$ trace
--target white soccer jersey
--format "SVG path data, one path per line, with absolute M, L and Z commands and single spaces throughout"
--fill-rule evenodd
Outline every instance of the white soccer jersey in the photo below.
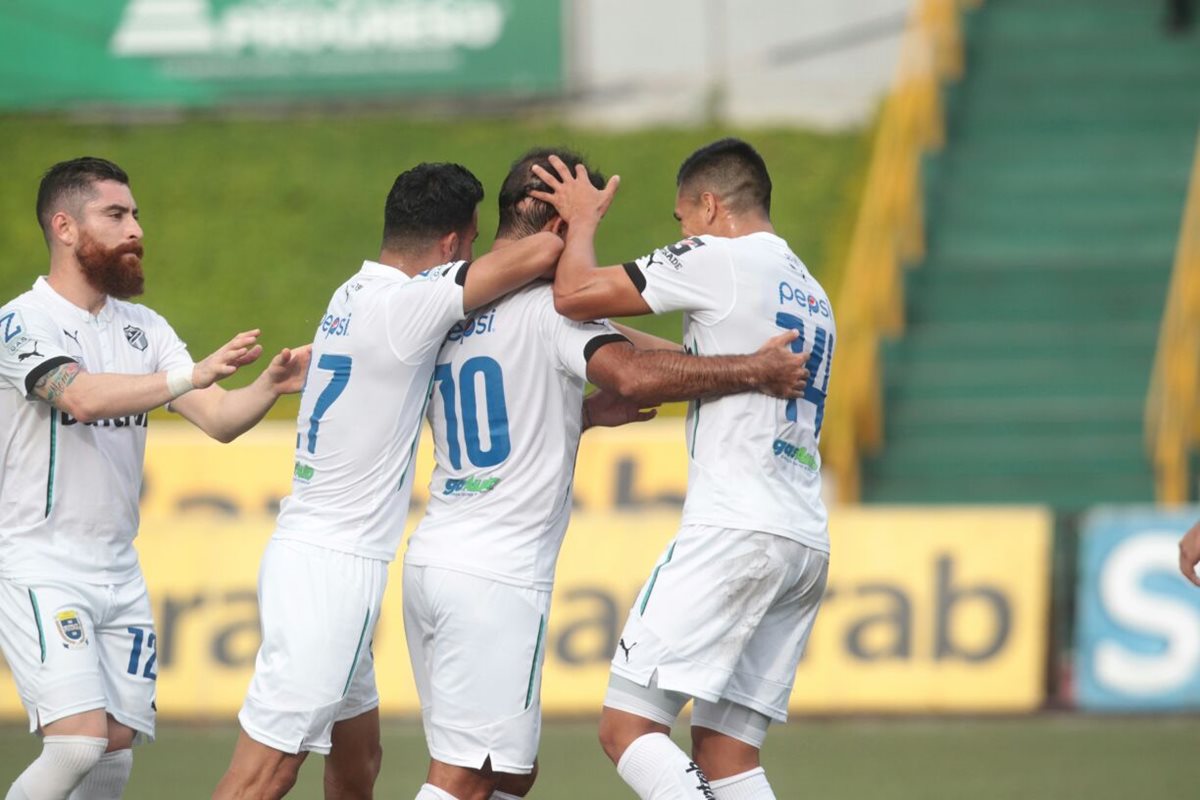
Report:
M 399 546 L 408 509 L 418 436 L 439 346 L 453 324 L 464 317 L 463 290 L 467 266 L 465 261 L 442 265 L 412 278 L 397 269 L 367 260 L 361 270 L 335 291 L 315 334 L 307 380 L 301 395 L 292 494 L 282 501 L 275 537 L 294 539 L 366 557 L 391 561 Z
M 452 327 L 439 353 L 428 415 L 433 429 L 436 465 L 432 477 L 426 514 L 409 541 L 406 564 L 449 568 L 523 586 L 549 590 L 572 506 L 572 480 L 581 427 L 581 412 L 587 361 L 597 347 L 624 338 L 606 321 L 574 323 L 555 312 L 550 284 L 537 284 L 511 295 Z
M 132 544 L 137 532 L 147 421 L 144 414 L 83 424 L 32 395 L 33 385 L 47 372 L 63 363 L 76 362 L 89 372 L 147 374 L 192 364 L 187 348 L 164 319 L 147 307 L 110 298 L 95 317 L 59 295 L 43 277 L 32 288 L 0 309 L 0 449 L 3 453 L 3 469 L 0 473 L 0 576 L 13 580 L 52 579 L 98 584 L 120 584 L 138 574 L 138 559 Z
M 828 553 L 827 513 L 821 498 L 819 442 L 836 333 L 831 305 L 825 292 L 782 238 L 763 232 L 735 238 L 690 237 L 624 266 L 654 313 L 684 310 L 684 345 L 697 355 L 752 353 L 768 338 L 790 328 L 800 332 L 791 349 L 809 353 L 809 384 L 801 400 L 782 400 L 752 392 L 690 403 L 687 421 L 689 484 L 681 523 L 763 531 L 791 538 Z

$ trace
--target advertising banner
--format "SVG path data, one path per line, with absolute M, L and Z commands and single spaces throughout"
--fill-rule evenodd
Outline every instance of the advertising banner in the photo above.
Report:
M 1035 709 L 1043 702 L 1050 528 L 1049 514 L 1037 509 L 838 509 L 831 522 L 834 552 L 826 597 L 798 676 L 791 704 L 795 712 L 1017 712 Z M 200 514 L 145 517 L 138 543 L 154 609 L 157 632 L 158 711 L 165 718 L 234 718 L 249 681 L 259 640 L 255 586 L 259 560 L 273 526 L 273 516 L 257 513 L 231 516 Z M 542 705 L 550 714 L 590 714 L 599 710 L 620 629 L 637 593 L 678 526 L 678 512 L 599 513 L 576 513 L 561 556 L 547 638 Z M 418 709 L 403 633 L 399 561 L 394 565 L 373 647 L 384 714 L 416 714 Z M 23 713 L 9 676 L 0 672 L 0 715 L 14 719 Z M 204 464 L 192 463 L 194 475 L 208 474 Z
M 1105 711 L 1200 710 L 1200 591 L 1178 573 L 1178 538 L 1200 518 L 1200 508 L 1165 511 L 1161 509 L 1098 509 L 1086 517 L 1081 532 L 1077 605 L 1075 680 L 1077 704 L 1084 709 Z
M 89 106 L 204 106 L 257 102 L 384 97 L 409 94 L 546 93 L 562 88 L 562 0 L 113 0 L 11 0 L 0 5 L 0 108 L 37 109 Z

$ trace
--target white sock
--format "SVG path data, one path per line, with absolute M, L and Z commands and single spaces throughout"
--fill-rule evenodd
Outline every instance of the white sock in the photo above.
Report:
M 643 800 L 714 800 L 708 781 L 699 768 L 666 734 L 652 733 L 640 737 L 630 744 L 622 755 L 617 766 L 619 775 L 635 792 Z
M 123 749 L 106 753 L 87 774 L 70 795 L 68 800 L 120 800 L 131 773 L 133 758 L 132 749 Z
M 458 800 L 454 796 L 431 784 L 426 783 L 422 785 L 415 799 L 416 800 Z
M 107 740 L 103 738 L 80 736 L 45 736 L 41 753 L 14 782 L 6 796 L 6 800 L 66 800 L 71 792 L 100 760 L 107 746 Z
M 752 770 L 711 782 L 711 786 L 715 800 L 777 800 L 772 790 L 762 767 L 758 767 Z

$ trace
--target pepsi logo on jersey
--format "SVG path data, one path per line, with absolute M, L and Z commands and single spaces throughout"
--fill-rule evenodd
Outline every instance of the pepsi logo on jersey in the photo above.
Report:
M 450 342 L 461 341 L 473 335 L 483 335 L 494 330 L 496 314 L 495 307 L 467 318 L 455 324 L 447 334 L 446 341 Z
M 323 320 L 319 330 L 325 334 L 326 338 L 333 336 L 343 336 L 348 334 L 348 330 L 352 315 L 347 313 L 344 317 L 332 314 L 327 314 Z
M 794 286 L 785 281 L 781 281 L 778 287 L 778 301 L 780 305 L 796 306 L 806 311 L 813 316 L 831 317 L 831 311 L 828 301 L 817 297 L 801 287 Z

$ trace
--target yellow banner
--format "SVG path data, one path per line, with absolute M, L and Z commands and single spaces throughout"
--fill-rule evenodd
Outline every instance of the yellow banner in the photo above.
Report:
M 1003 509 L 872 508 L 838 510 L 831 523 L 834 552 L 827 596 L 798 675 L 791 706 L 798 712 L 1013 712 L 1035 709 L 1042 703 L 1048 607 L 1050 517 L 1041 510 Z M 248 684 L 259 640 L 255 586 L 259 560 L 274 523 L 269 515 L 223 519 L 194 515 L 145 518 L 138 544 L 152 599 L 158 636 L 158 708 L 163 718 L 234 717 Z M 618 634 L 634 598 L 678 524 L 677 513 L 602 514 L 576 513 L 559 563 L 542 688 L 547 713 L 592 713 L 600 707 Z M 374 648 L 384 713 L 413 714 L 418 710 L 403 634 L 399 563 L 394 565 Z M 0 716 L 15 717 L 23 713 L 8 674 L 0 675 Z M 203 463 L 191 462 L 197 476 L 208 473 Z
M 228 446 L 216 443 L 188 424 L 153 421 L 148 441 L 141 509 L 147 517 L 207 511 L 221 516 L 243 516 L 277 512 L 279 500 L 290 492 L 296 427 L 288 423 L 263 423 Z M 628 511 L 678 508 L 686 492 L 687 466 L 683 420 L 675 417 L 613 429 L 594 429 L 582 437 L 575 479 L 576 507 L 581 510 L 613 510 Z M 433 461 L 430 432 L 427 425 L 422 434 L 414 480 L 414 508 L 422 508 L 426 502 Z

